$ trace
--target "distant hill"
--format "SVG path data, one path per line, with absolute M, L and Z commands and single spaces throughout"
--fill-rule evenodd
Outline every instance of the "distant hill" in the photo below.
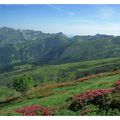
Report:
M 120 38 L 119 36 L 115 37 L 116 36 L 110 35 L 98 34 L 94 36 L 78 36 L 68 37 L 61 32 L 59 33 L 54 34 L 44 33 L 40 31 L 28 30 L 22 30 L 18 29 L 18 30 L 12 28 L 4 27 L 0 29 L 0 68 L 1 70 L 6 69 L 11 69 L 12 66 L 17 64 L 28 64 L 26 63 L 35 64 L 56 64 L 69 62 L 73 62 L 80 61 L 97 59 L 102 58 L 116 57 L 120 57 Z

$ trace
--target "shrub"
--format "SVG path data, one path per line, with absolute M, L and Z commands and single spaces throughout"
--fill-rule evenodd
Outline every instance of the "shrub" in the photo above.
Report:
M 115 82 L 114 85 L 116 86 L 120 86 L 120 80 L 119 80 Z
M 115 116 L 118 115 L 116 116 L 120 115 L 120 113 L 119 109 L 113 109 L 109 108 L 109 110 L 105 110 L 103 109 L 97 112 L 97 116 L 98 115 L 111 116 Z
M 0 87 L 0 96 L 1 96 L 0 100 L 0 104 L 7 103 L 16 99 L 20 96 L 18 92 L 15 90 L 5 87 Z
M 31 76 L 26 74 L 24 74 L 24 75 L 16 77 L 13 82 L 13 88 L 20 92 L 22 95 L 26 95 L 27 90 L 31 89 L 35 84 L 35 82 Z
M 119 109 L 120 111 L 120 94 L 118 93 L 110 93 L 112 94 L 108 94 L 105 98 L 104 96 L 104 100 L 101 101 L 101 104 L 99 104 L 99 108 L 102 110 L 103 109 L 107 111 L 109 111 L 110 107 L 113 111 L 113 109 Z
M 24 116 L 31 116 L 40 115 L 49 116 L 53 115 L 52 109 L 51 111 L 49 108 L 42 107 L 44 106 L 34 105 L 30 105 L 32 106 L 25 106 L 22 108 L 20 108 L 16 109 L 16 112 L 22 114 Z
M 80 115 L 97 115 L 97 113 L 99 110 L 100 109 L 96 106 L 92 104 L 90 104 L 86 106 L 80 111 Z
M 114 89 L 97 89 L 95 90 L 91 90 L 81 94 L 75 95 L 74 94 L 74 99 L 80 100 L 89 99 L 93 99 L 98 96 L 101 96 L 105 94 L 111 93 L 113 90 Z
M 69 109 L 73 110 L 74 111 L 79 111 L 77 110 L 81 109 L 86 105 L 90 103 L 99 104 L 100 104 L 100 102 L 104 100 L 104 96 L 112 92 L 113 91 L 112 87 L 111 89 L 101 89 L 91 90 L 81 94 L 74 95 L 73 100 L 69 107 Z

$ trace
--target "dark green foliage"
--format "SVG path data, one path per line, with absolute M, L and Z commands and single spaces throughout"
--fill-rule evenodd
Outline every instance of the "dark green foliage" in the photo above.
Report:
M 120 55 L 120 43 L 119 45 L 120 40 L 119 37 L 110 36 L 108 35 L 104 35 L 98 34 L 94 36 L 76 36 L 72 38 L 69 38 L 62 33 L 51 34 L 45 33 L 40 32 L 42 31 L 24 30 L 16 30 L 12 28 L 11 28 L 3 27 L 5 28 L 0 28 L 0 68 L 1 72 L 3 72 L 3 68 L 11 66 L 18 64 L 24 64 L 28 63 L 36 65 L 48 63 L 46 64 L 56 64 L 60 63 L 71 62 L 89 60 L 101 58 L 115 57 L 119 57 Z
M 41 65 L 37 66 L 29 64 L 25 64 L 21 65 L 19 64 L 13 67 L 10 66 L 9 69 L 9 71 L 5 71 L 5 73 L 0 74 L 0 84 L 3 85 L 11 86 L 12 80 L 16 77 L 25 73 L 28 74 L 30 74 L 34 79 L 37 85 L 38 84 L 43 84 L 48 83 L 46 84 L 58 82 L 73 81 L 73 80 L 81 78 L 89 75 L 96 74 L 103 72 L 105 72 L 117 70 L 120 68 L 120 58 L 115 58 L 111 59 L 111 58 L 109 59 L 103 59 L 91 61 L 79 62 L 69 63 L 57 65 Z M 11 70 L 13 71 L 10 71 Z
M 116 37 L 113 39 L 112 40 L 115 45 L 120 45 L 120 36 L 119 36 L 117 37 Z
M 13 88 L 17 90 L 17 91 L 22 93 L 24 96 L 28 90 L 32 88 L 35 84 L 35 83 L 32 77 L 29 75 L 23 74 L 25 75 L 19 76 L 18 77 L 14 79 L 13 84 Z

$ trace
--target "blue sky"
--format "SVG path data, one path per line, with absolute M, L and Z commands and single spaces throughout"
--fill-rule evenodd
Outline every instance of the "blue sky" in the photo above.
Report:
M 120 35 L 120 5 L 79 5 L 71 4 L 73 5 L 68 5 L 62 4 L 64 5 L 58 4 L 60 5 L 53 4 L 49 5 L 45 4 L 41 5 L 0 5 L 0 27 L 12 27 L 16 29 L 20 28 L 21 29 L 29 29 L 40 30 L 44 32 L 51 33 L 62 32 L 66 34 L 75 35 L 93 35 L 99 33 L 103 34 L 107 34 Z

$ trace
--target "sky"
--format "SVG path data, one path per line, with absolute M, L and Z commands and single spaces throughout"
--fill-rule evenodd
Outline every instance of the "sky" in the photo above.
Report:
M 0 3 L 0 27 L 11 27 L 17 29 L 29 29 L 38 30 L 47 33 L 52 33 L 63 32 L 64 34 L 71 35 L 94 35 L 98 33 L 102 34 L 119 35 L 120 35 L 120 5 L 105 5 L 103 4 L 95 5 L 88 4 L 90 5 L 80 4 L 39 4 L 33 5 L 27 4 L 19 5 L 21 4 L 15 5 L 9 5 L 11 4 L 1 5 Z

